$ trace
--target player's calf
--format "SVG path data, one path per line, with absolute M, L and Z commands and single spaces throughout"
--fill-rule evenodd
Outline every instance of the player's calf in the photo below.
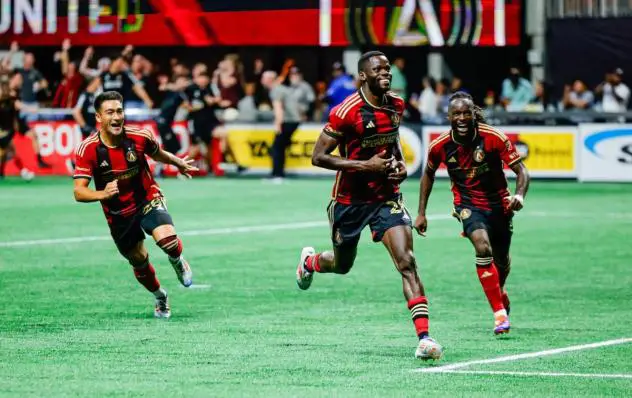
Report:
M 192 286 L 192 272 L 189 264 L 184 258 L 182 254 L 183 250 L 182 241 L 175 235 L 171 235 L 157 241 L 156 243 L 168 256 L 169 261 L 174 269 L 180 283 L 186 287 Z
M 137 256 L 133 255 L 129 257 L 129 261 L 133 268 L 134 275 L 138 282 L 154 295 L 156 301 L 154 313 L 154 316 L 160 318 L 169 318 L 171 314 L 166 291 L 161 286 L 159 281 L 156 276 L 155 270 L 149 261 L 149 257 L 147 256 L 139 260 Z

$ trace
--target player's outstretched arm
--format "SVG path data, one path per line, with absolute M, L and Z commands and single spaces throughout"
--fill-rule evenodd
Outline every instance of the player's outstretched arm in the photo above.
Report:
M 387 158 L 385 152 L 378 153 L 368 160 L 352 160 L 337 156 L 331 154 L 338 145 L 338 140 L 322 131 L 315 145 L 312 157 L 312 165 L 331 170 L 352 170 L 368 172 L 387 172 L 390 168 L 394 159 L 392 156 Z
M 81 202 L 92 202 L 106 200 L 115 196 L 119 193 L 117 180 L 108 183 L 102 191 L 96 191 L 88 187 L 90 180 L 86 178 L 75 178 L 74 183 L 74 196 L 76 201 Z
M 520 161 L 510 166 L 511 168 L 517 176 L 516 182 L 516 186 L 515 195 L 511 199 L 509 206 L 511 210 L 516 211 L 520 211 L 523 207 L 524 199 L 528 191 L 530 180 L 530 178 L 528 170 L 522 161 Z
M 430 194 L 432 190 L 435 178 L 435 170 L 426 166 L 422 177 L 420 180 L 420 192 L 418 210 L 418 215 L 415 221 L 414 226 L 417 231 L 420 235 L 424 236 L 427 229 L 427 225 L 426 210 Z
M 191 164 L 195 161 L 187 156 L 180 158 L 168 152 L 161 148 L 159 148 L 155 154 L 151 155 L 152 159 L 159 162 L 166 164 L 172 165 L 178 168 L 181 174 L 185 175 L 186 177 L 191 178 L 191 172 L 199 171 L 199 169 Z

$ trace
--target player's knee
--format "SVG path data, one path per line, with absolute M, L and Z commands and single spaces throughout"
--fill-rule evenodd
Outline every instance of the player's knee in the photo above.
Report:
M 178 236 L 174 234 L 161 239 L 156 242 L 157 246 L 161 248 L 165 253 L 172 257 L 179 257 L 182 253 L 182 243 Z
M 492 255 L 492 249 L 490 243 L 487 241 L 476 241 L 474 245 L 475 250 L 477 258 L 478 257 L 491 257 Z
M 135 253 L 128 256 L 128 260 L 131 266 L 136 269 L 142 269 L 146 268 L 149 264 L 149 257 L 147 254 L 139 253 Z
M 349 261 L 345 262 L 340 262 L 336 264 L 335 272 L 338 274 L 348 274 L 353 266 L 353 262 L 347 262 Z
M 416 264 L 414 256 L 412 251 L 408 250 L 401 255 L 397 257 L 396 261 L 397 263 L 397 267 L 402 276 L 408 276 L 413 275 L 416 271 Z

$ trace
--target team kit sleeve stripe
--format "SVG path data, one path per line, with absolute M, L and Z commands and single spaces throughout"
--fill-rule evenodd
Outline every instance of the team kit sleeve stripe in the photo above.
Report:
M 338 139 L 342 137 L 343 135 L 343 134 L 339 132 L 328 126 L 323 129 L 323 133 L 333 138 Z
M 71 178 L 75 179 L 84 178 L 90 180 L 92 179 L 92 176 L 83 174 L 76 174 Z

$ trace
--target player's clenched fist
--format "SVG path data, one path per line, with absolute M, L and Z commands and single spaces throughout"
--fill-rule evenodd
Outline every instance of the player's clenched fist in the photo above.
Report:
M 103 191 L 104 193 L 104 198 L 102 199 L 109 199 L 119 194 L 118 181 L 116 180 L 113 181 L 108 183 L 105 187 Z
M 427 228 L 427 219 L 425 215 L 418 215 L 414 223 L 414 227 L 421 236 L 425 236 L 425 235 Z
M 386 157 L 386 151 L 383 151 L 375 155 L 365 162 L 365 170 L 371 172 L 385 172 L 390 169 L 391 165 L 394 160 L 394 156 Z

